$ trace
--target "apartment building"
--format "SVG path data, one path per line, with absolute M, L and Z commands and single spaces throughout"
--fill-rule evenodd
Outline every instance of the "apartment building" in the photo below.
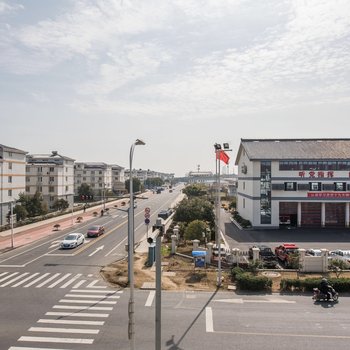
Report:
M 11 147 L 0 144 L 0 226 L 7 224 L 6 216 L 11 209 L 11 203 L 18 199 L 19 193 L 25 192 L 25 180 L 26 156 L 27 152 Z
M 125 193 L 126 192 L 125 185 L 125 169 L 122 167 L 118 165 L 112 165 L 112 189 L 115 194 L 120 195 Z
M 172 173 L 164 173 L 155 171 L 148 169 L 149 170 L 137 169 L 133 169 L 132 172 L 133 173 L 133 177 L 138 179 L 143 183 L 146 179 L 151 178 L 160 178 L 165 181 L 170 181 L 174 179 L 174 174 Z M 126 169 L 125 172 L 125 178 L 128 179 L 130 178 L 130 169 Z
M 74 200 L 74 159 L 61 155 L 56 151 L 52 151 L 52 154 L 35 154 L 27 155 L 26 160 L 26 181 L 25 190 L 27 194 L 34 195 L 37 191 L 42 194 L 44 202 L 46 202 L 49 209 L 52 209 L 52 205 L 57 200 L 62 199 L 66 200 L 72 207 Z
M 251 221 L 253 227 L 260 228 L 278 228 L 285 225 L 300 227 L 349 227 L 350 213 L 350 139 L 242 139 L 240 145 L 236 159 L 238 168 L 237 209 L 242 217 Z

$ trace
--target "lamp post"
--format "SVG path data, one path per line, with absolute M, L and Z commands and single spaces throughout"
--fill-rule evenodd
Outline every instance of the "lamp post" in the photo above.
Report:
M 132 168 L 132 164 L 134 149 L 136 145 L 146 145 L 142 140 L 137 139 L 131 146 L 130 150 L 129 163 L 130 172 L 129 191 L 130 197 L 128 215 L 128 262 L 129 282 L 130 292 L 128 310 L 129 319 L 128 328 L 128 337 L 130 341 L 130 349 L 133 350 L 135 349 L 134 312 L 134 248 L 134 204 L 133 185 Z
M 10 216 L 11 215 L 10 219 L 11 225 L 11 247 L 13 250 L 14 246 L 14 238 L 13 223 L 13 201 L 11 201 L 11 212 Z

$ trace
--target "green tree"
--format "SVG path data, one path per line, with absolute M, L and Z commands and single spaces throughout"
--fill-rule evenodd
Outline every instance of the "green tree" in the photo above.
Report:
M 141 182 L 138 178 L 134 178 L 133 176 L 133 192 L 140 192 L 142 189 Z M 130 181 L 129 179 L 125 181 L 125 187 L 127 190 L 129 194 L 130 192 Z
M 80 196 L 84 195 L 93 196 L 94 192 L 93 191 L 89 185 L 85 183 L 82 183 L 80 187 L 78 187 L 78 195 Z
M 188 224 L 195 220 L 201 220 L 207 222 L 212 229 L 214 227 L 215 217 L 213 209 L 214 209 L 213 205 L 208 201 L 202 198 L 194 197 L 194 198 L 182 200 L 177 207 L 174 216 L 174 221 L 181 222 Z
M 16 216 L 17 221 L 20 221 L 26 219 L 28 215 L 28 213 L 24 206 L 20 204 L 17 204 L 13 209 L 13 213 L 17 215 Z
M 56 199 L 53 204 L 53 208 L 57 211 L 60 210 L 62 211 L 68 208 L 69 206 L 69 205 L 68 201 L 67 201 L 62 198 L 60 199 Z
M 147 188 L 151 188 L 163 186 L 164 182 L 161 178 L 157 177 L 155 178 L 147 178 L 144 182 L 144 186 Z
M 185 187 L 182 191 L 184 193 L 190 198 L 193 197 L 199 197 L 203 196 L 207 194 L 207 189 L 203 186 L 205 185 L 197 184 L 193 184 Z
M 190 222 L 186 228 L 185 231 L 184 236 L 186 240 L 192 240 L 197 239 L 201 241 L 203 241 L 203 231 L 205 234 L 208 227 L 208 225 L 203 221 L 199 220 L 195 220 L 191 222 Z
M 32 217 L 46 214 L 48 211 L 47 204 L 43 202 L 43 198 L 41 193 L 40 192 L 36 192 L 33 196 L 29 195 L 23 193 L 19 194 L 19 197 L 18 202 L 25 208 L 27 212 L 29 217 Z

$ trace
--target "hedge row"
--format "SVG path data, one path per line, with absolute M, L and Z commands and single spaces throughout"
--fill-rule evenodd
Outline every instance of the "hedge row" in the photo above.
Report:
M 321 280 L 320 278 L 308 278 L 306 279 L 282 279 L 280 283 L 280 287 L 281 291 L 299 291 L 303 292 L 308 291 L 312 291 L 314 288 L 319 287 Z M 350 278 L 339 278 L 337 279 L 328 279 L 329 282 L 334 288 L 337 292 L 350 292 Z
M 244 270 L 238 267 L 232 269 L 231 274 L 232 277 L 236 282 L 238 289 L 243 290 L 255 291 L 270 290 L 272 286 L 272 279 L 269 278 L 264 276 L 256 276 L 248 272 L 244 272 Z

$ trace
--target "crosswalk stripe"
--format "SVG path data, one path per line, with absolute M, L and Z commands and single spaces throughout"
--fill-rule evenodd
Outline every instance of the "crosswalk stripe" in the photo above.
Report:
M 38 275 L 40 273 L 33 273 L 35 274 L 31 275 L 23 280 L 11 286 L 12 287 L 17 287 L 31 279 Z
M 65 285 L 63 285 L 59 288 L 65 288 L 71 284 L 75 281 L 82 276 L 82 274 L 78 274 L 75 276 L 64 284 Z
M 67 294 L 64 296 L 68 297 L 83 298 L 99 298 L 99 299 L 103 298 L 104 300 L 107 299 L 118 299 L 121 297 L 119 296 L 114 295 L 110 296 L 92 295 L 74 294 Z
M 17 340 L 19 341 L 34 342 L 42 342 L 61 343 L 81 344 L 92 344 L 94 340 L 95 339 L 69 338 L 65 338 L 45 337 L 38 337 L 26 336 L 22 336 Z
M 54 304 L 53 309 L 63 309 L 80 310 L 94 310 L 105 311 L 109 311 L 113 310 L 113 307 L 93 307 L 85 306 L 87 307 L 81 306 L 73 306 L 59 305 L 55 305 Z
M 2 272 L 1 274 L 0 272 L 0 277 L 4 275 L 8 274 L 8 272 Z
M 52 280 L 60 275 L 61 275 L 61 273 L 57 273 L 55 274 L 48 279 L 46 280 L 40 284 L 36 286 L 36 288 L 40 288 L 51 281 Z
M 80 312 L 76 313 L 68 312 L 48 312 L 44 315 L 51 316 L 60 316 L 79 317 L 90 317 L 105 318 L 109 317 L 109 314 L 90 313 L 86 313 Z
M 12 283 L 23 277 L 24 277 L 29 274 L 29 272 L 25 272 L 27 273 L 24 273 L 16 277 L 11 280 L 6 282 L 7 283 L 3 283 L 1 286 L 0 284 L 0 287 L 4 287 L 11 284 Z
M 80 281 L 71 288 L 78 288 L 83 284 L 87 281 L 86 280 L 82 280 Z
M 48 319 L 40 319 L 36 322 L 39 323 L 60 324 L 82 325 L 86 325 L 103 326 L 105 322 L 103 321 L 93 321 L 75 320 L 66 320 Z
M 99 280 L 95 280 L 91 282 L 87 287 L 88 288 L 101 288 L 99 289 L 107 288 L 107 286 L 95 286 L 95 284 L 99 282 Z
M 114 290 L 100 290 L 102 291 L 97 290 L 93 290 L 77 289 L 73 289 L 75 290 L 71 290 L 71 292 L 78 293 L 78 292 L 81 293 L 103 293 L 107 295 L 111 294 L 120 293 L 118 290 L 118 292 Z
M 17 275 L 19 272 L 15 272 L 11 274 L 1 279 L 0 278 L 0 282 L 4 281 L 12 277 L 13 276 Z
M 114 301 L 110 301 L 88 300 L 76 300 L 62 299 L 58 302 L 67 303 L 78 303 L 99 304 L 115 304 L 118 302 Z
M 95 329 L 89 329 L 69 328 L 60 328 L 40 327 L 31 327 L 27 330 L 29 331 L 36 332 L 41 332 L 60 333 L 67 333 L 86 334 L 98 334 L 99 332 L 99 330 Z
M 47 276 L 51 274 L 49 273 L 45 273 L 45 274 L 41 276 L 33 281 L 32 281 L 24 286 L 24 288 L 27 288 L 40 281 Z
M 52 288 L 54 287 L 67 278 L 72 274 L 70 273 L 68 273 L 55 282 L 47 287 L 48 288 Z
M 49 348 L 42 348 L 40 347 L 41 348 L 34 347 L 36 348 L 30 347 L 22 347 L 12 346 L 7 350 L 68 350 L 70 349 L 65 349 Z

